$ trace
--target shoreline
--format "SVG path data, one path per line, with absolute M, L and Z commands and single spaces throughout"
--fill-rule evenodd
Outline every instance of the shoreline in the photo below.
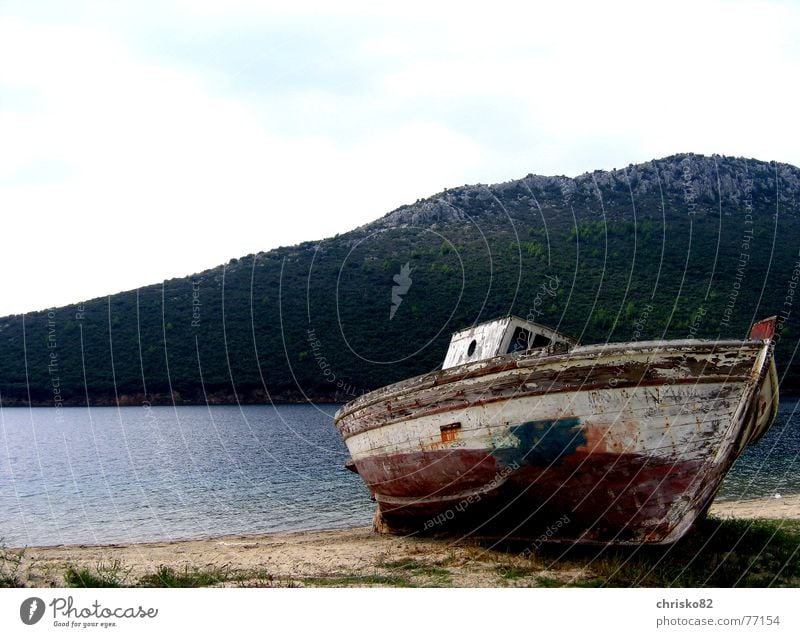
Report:
M 122 585 L 133 585 L 167 567 L 175 574 L 217 573 L 219 581 L 204 585 L 242 586 L 444 586 L 490 587 L 514 585 L 534 585 L 546 581 L 551 585 L 568 585 L 591 575 L 593 559 L 583 566 L 580 562 L 558 560 L 566 549 L 562 547 L 539 552 L 516 543 L 513 548 L 470 538 L 437 538 L 376 535 L 368 526 L 333 529 L 225 536 L 122 544 L 41 546 L 2 550 L 6 558 L 5 571 L 9 571 L 9 556 L 19 556 L 15 571 L 19 585 L 38 587 L 64 587 L 66 570 L 104 573 Z M 800 494 L 785 497 L 719 502 L 712 505 L 709 515 L 719 520 L 755 520 L 800 521 Z M 509 573 L 528 573 L 526 577 L 510 577 Z
M 775 496 L 734 500 L 713 501 L 709 514 L 722 518 L 753 519 L 772 519 L 776 520 L 789 519 L 800 520 L 800 494 L 790 494 L 785 496 L 775 497 Z
M 337 392 L 331 394 L 307 396 L 299 393 L 295 395 L 281 394 L 274 396 L 252 396 L 244 395 L 237 397 L 232 396 L 192 397 L 174 397 L 167 394 L 135 395 L 123 394 L 117 397 L 113 395 L 100 395 L 92 398 L 88 404 L 84 397 L 73 397 L 65 399 L 59 403 L 58 408 L 129 407 L 158 407 L 259 406 L 326 405 L 343 405 L 359 396 Z M 2 408 L 57 408 L 52 399 L 28 401 L 26 397 L 4 395 Z M 800 386 L 789 389 L 781 388 L 780 393 L 781 400 L 793 401 L 800 400 Z M 364 390 L 368 393 L 373 390 Z
M 109 548 L 130 547 L 144 547 L 166 543 L 210 542 L 231 539 L 243 540 L 249 538 L 288 537 L 319 533 L 333 533 L 370 528 L 365 526 L 343 526 L 322 528 L 247 534 L 241 533 L 202 536 L 191 538 L 160 539 L 126 542 L 113 542 L 92 544 L 88 543 L 15 546 L 4 547 L 8 550 L 35 550 Z M 779 498 L 771 497 L 750 498 L 738 500 L 725 500 L 713 502 L 708 515 L 724 518 L 749 519 L 800 519 L 800 494 L 790 494 Z

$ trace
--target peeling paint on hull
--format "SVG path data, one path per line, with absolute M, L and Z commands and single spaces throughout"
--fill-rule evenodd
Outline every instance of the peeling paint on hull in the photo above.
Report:
M 770 329 L 758 324 L 762 338 L 747 341 L 640 343 L 578 347 L 567 353 L 541 356 L 507 355 L 407 380 L 360 397 L 337 412 L 336 424 L 345 439 L 356 469 L 378 502 L 377 529 L 396 533 L 453 531 L 537 539 L 557 519 L 567 520 L 549 540 L 579 543 L 668 543 L 679 539 L 709 505 L 728 469 L 745 444 L 771 425 L 777 401 Z
M 384 522 L 398 532 L 457 530 L 483 535 L 534 537 L 565 513 L 570 522 L 553 541 L 608 542 L 658 541 L 672 530 L 668 511 L 682 508 L 684 496 L 697 480 L 700 467 L 699 461 L 661 462 L 633 454 L 575 453 L 557 467 L 524 466 L 510 473 L 501 481 L 495 480 L 505 469 L 485 455 L 462 453 L 455 454 L 411 454 L 405 457 L 388 459 L 399 466 L 418 467 L 411 478 L 391 481 L 392 489 L 375 489 Z M 461 492 L 439 487 L 460 470 L 467 479 L 452 484 L 467 487 Z M 379 462 L 366 461 L 362 465 L 367 475 L 380 475 Z M 423 494 L 432 494 L 426 497 L 392 496 L 392 492 Z

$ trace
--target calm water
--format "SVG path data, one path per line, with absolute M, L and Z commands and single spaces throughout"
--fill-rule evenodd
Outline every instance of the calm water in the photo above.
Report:
M 349 454 L 331 422 L 335 406 L 294 406 L 106 408 L 78 409 L 0 409 L 0 543 L 8 546 L 130 542 L 227 534 L 327 528 L 369 524 L 374 506 L 359 477 L 342 467 Z M 748 449 L 729 473 L 719 497 L 728 499 L 800 492 L 798 452 L 800 444 L 798 401 L 783 400 L 777 423 L 759 444 Z
M 370 524 L 374 504 L 358 476 L 343 467 L 348 452 L 332 423 L 335 406 L 293 406 L 105 408 L 80 409 L 0 409 L 0 541 L 8 546 L 89 543 L 111 543 L 243 533 L 309 529 Z
M 738 458 L 727 476 L 717 497 L 720 500 L 726 500 L 767 496 L 795 494 L 800 493 L 800 401 L 794 399 L 781 399 L 778 416 L 774 424 L 764 437 L 755 445 L 748 446 L 743 454 Z

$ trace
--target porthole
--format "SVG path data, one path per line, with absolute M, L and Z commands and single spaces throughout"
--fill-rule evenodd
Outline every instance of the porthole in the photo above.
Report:
M 476 340 L 472 340 L 468 347 L 467 354 L 470 358 L 473 355 L 476 349 L 477 344 Z

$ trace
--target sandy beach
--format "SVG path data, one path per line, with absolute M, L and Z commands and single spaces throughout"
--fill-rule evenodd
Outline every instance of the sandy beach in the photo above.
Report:
M 176 572 L 212 571 L 228 573 L 227 581 L 216 585 L 251 586 L 349 586 L 393 585 L 487 587 L 531 584 L 544 579 L 568 584 L 588 575 L 590 567 L 577 562 L 566 564 L 559 562 L 552 552 L 545 558 L 532 563 L 532 555 L 522 547 L 496 547 L 470 539 L 450 540 L 375 535 L 368 527 L 250 536 L 237 536 L 124 545 L 32 547 L 14 551 L 22 557 L 16 569 L 19 579 L 24 585 L 37 587 L 64 586 L 67 568 L 110 573 L 122 584 L 131 584 L 167 565 Z M 800 520 L 800 495 L 787 497 L 715 503 L 709 514 L 718 518 Z M 531 577 L 510 577 L 514 573 L 524 573 Z
M 772 519 L 800 519 L 800 495 L 792 495 L 778 498 L 774 497 L 748 500 L 739 500 L 715 502 L 710 509 L 710 514 L 722 518 L 755 519 L 759 518 Z

